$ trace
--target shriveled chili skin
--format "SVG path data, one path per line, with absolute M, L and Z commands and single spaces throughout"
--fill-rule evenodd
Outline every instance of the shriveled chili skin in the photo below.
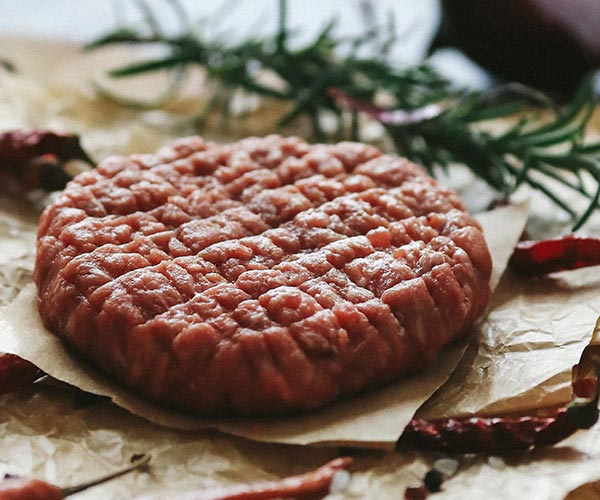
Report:
M 50 153 L 54 154 L 63 160 L 78 159 L 83 159 L 87 161 L 91 161 L 80 145 L 78 136 L 70 134 L 63 134 L 45 130 L 35 129 L 33 130 L 18 130 L 6 132 L 0 134 L 0 158 L 4 161 L 21 164 L 25 163 L 35 157 Z
M 71 178 L 62 168 L 64 162 L 77 159 L 92 164 L 91 160 L 80 144 L 78 136 L 69 134 L 61 134 L 46 130 L 18 130 L 5 132 L 0 135 L 0 171 L 11 176 L 13 181 L 18 182 L 25 191 L 41 188 L 50 191 L 62 189 Z
M 527 275 L 541 275 L 559 271 L 570 270 L 589 266 L 600 265 L 600 238 L 580 237 L 572 235 L 568 235 L 563 237 L 539 241 L 523 241 L 518 243 L 510 260 L 510 266 L 519 273 Z
M 522 450 L 532 447 L 556 444 L 576 432 L 580 427 L 567 414 L 568 408 L 561 408 L 550 416 L 546 417 L 528 416 L 516 418 L 498 418 L 438 419 L 434 420 L 412 419 L 396 445 L 399 449 L 412 448 L 441 451 L 449 453 L 499 453 L 514 450 Z
M 33 364 L 13 354 L 5 353 L 0 353 L 0 394 L 6 394 L 27 386 L 31 384 L 42 376 L 43 372 Z
M 58 487 L 41 480 L 33 479 L 18 478 L 16 479 L 6 479 L 0 482 L 0 500 L 62 500 L 64 497 L 62 489 Z

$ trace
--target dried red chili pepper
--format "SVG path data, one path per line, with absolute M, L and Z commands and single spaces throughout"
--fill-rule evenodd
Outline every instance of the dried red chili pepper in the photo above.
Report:
M 328 495 L 335 474 L 350 467 L 353 460 L 349 457 L 338 457 L 315 470 L 301 475 L 284 478 L 280 480 L 244 485 L 228 488 L 223 488 L 200 491 L 181 492 L 171 496 L 180 500 L 271 500 L 283 498 L 295 498 L 299 500 L 314 500 Z M 150 495 L 136 498 L 136 500 L 156 500 L 165 496 Z
M 8 175 L 19 184 L 20 188 L 27 191 L 40 188 L 48 191 L 61 190 L 72 177 L 63 169 L 65 163 L 72 160 L 80 160 L 92 165 L 93 161 L 82 148 L 78 136 L 67 134 L 61 134 L 45 130 L 19 130 L 0 133 L 0 171 Z
M 509 263 L 511 267 L 522 274 L 533 275 L 541 275 L 558 271 L 569 270 L 596 265 L 600 265 L 600 239 L 596 238 L 568 235 L 560 238 L 537 241 L 523 241 L 518 243 L 511 258 Z
M 147 464 L 150 459 L 149 455 L 142 454 L 133 456 L 129 465 L 117 471 L 97 479 L 72 487 L 62 488 L 41 480 L 34 479 L 14 478 L 10 478 L 0 481 L 0 500 L 61 500 L 68 496 L 122 475 Z
M 409 424 L 397 443 L 397 449 L 412 448 L 443 451 L 449 453 L 500 453 L 513 450 L 518 450 L 555 444 L 575 433 L 577 430 L 590 428 L 597 422 L 599 415 L 598 404 L 599 394 L 597 376 L 595 379 L 581 379 L 574 383 L 574 393 L 579 394 L 568 406 L 559 408 L 547 416 L 528 416 L 513 418 L 496 417 L 488 418 L 453 418 L 429 420 L 414 418 Z M 592 388 L 593 394 L 586 393 L 586 397 L 578 396 Z
M 589 425 L 582 425 L 570 415 L 569 408 L 561 408 L 549 417 L 536 417 L 504 418 L 500 417 L 488 418 L 446 419 L 433 420 L 413 419 L 400 438 L 399 447 L 407 446 L 421 449 L 436 450 L 452 453 L 500 453 L 513 450 L 521 450 L 536 446 L 544 446 L 554 444 L 570 436 L 579 429 L 589 428 Z M 595 422 L 596 417 L 587 417 Z
M 0 353 L 0 394 L 6 394 L 28 386 L 45 374 L 37 367 L 31 363 L 13 354 L 5 353 Z

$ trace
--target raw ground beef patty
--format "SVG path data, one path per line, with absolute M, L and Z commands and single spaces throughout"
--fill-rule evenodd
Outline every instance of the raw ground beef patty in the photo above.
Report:
M 478 225 L 464 210 L 456 194 L 440 186 L 417 165 L 362 144 L 311 145 L 299 139 L 268 136 L 220 146 L 197 137 L 183 139 L 150 155 L 108 158 L 95 169 L 77 176 L 40 218 L 35 276 L 39 309 L 46 326 L 101 369 L 155 401 L 199 414 L 257 414 L 290 412 L 318 407 L 338 398 L 391 380 L 431 363 L 440 349 L 470 328 L 489 302 L 490 255 Z

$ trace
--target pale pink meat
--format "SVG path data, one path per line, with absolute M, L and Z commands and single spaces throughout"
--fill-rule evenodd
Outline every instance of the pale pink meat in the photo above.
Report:
M 99 367 L 129 387 L 158 402 L 198 414 L 260 414 L 294 412 L 318 407 L 349 394 L 380 385 L 431 364 L 441 348 L 468 330 L 488 305 L 491 262 L 486 243 L 476 222 L 464 210 L 456 194 L 440 185 L 416 165 L 363 144 L 310 145 L 300 139 L 268 136 L 220 146 L 197 137 L 182 139 L 152 155 L 109 158 L 70 183 L 55 204 L 46 209 L 40 221 L 35 275 L 40 313 L 47 327 Z

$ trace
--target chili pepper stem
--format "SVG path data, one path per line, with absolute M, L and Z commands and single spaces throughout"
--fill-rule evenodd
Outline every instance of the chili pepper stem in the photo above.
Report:
M 138 455 L 133 455 L 131 459 L 131 463 L 125 467 L 101 477 L 74 486 L 63 488 L 62 491 L 65 497 L 84 490 L 96 485 L 103 483 L 125 474 L 146 464 L 150 461 L 152 455 L 146 454 L 142 454 Z
M 600 359 L 597 355 L 592 358 L 595 371 L 595 380 L 594 391 L 592 395 L 588 397 L 575 397 L 567 408 L 567 416 L 571 421 L 573 425 L 580 429 L 589 429 L 597 422 L 600 415 L 598 404 L 600 400 Z

